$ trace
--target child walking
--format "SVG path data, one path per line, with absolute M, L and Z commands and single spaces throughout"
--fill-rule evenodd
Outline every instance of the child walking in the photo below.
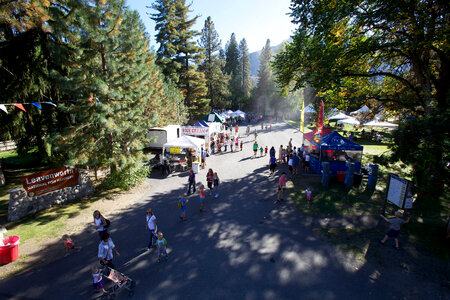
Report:
M 265 157 L 268 153 L 268 146 L 266 146 L 265 149 Z
M 205 188 L 203 184 L 202 185 L 201 184 L 199 188 L 200 198 L 200 210 L 201 212 L 205 211 L 204 206 L 204 205 L 206 194 Z
M 406 221 L 401 218 L 403 214 L 399 211 L 397 211 L 394 218 L 389 219 L 384 216 L 381 213 L 380 215 L 383 219 L 391 224 L 391 228 L 390 229 L 386 234 L 384 238 L 379 242 L 383 245 L 384 245 L 389 238 L 394 238 L 395 242 L 395 249 L 399 249 L 398 237 L 400 230 L 400 226 L 409 222 L 410 218 L 409 214 L 408 217 Z
M 312 192 L 310 188 L 308 187 L 306 190 L 306 195 L 308 203 L 310 203 L 311 199 L 311 196 Z
M 109 293 L 105 291 L 104 287 L 104 283 L 102 278 L 102 274 L 101 270 L 99 270 L 98 266 L 92 266 L 91 269 L 92 274 L 93 278 L 93 289 L 96 291 L 100 291 L 104 294 L 106 295 Z
M 70 253 L 71 250 L 75 250 L 78 252 L 83 248 L 80 246 L 76 247 L 70 236 L 66 234 L 65 233 L 62 237 L 62 239 L 66 248 L 66 254 L 63 256 L 66 257 L 71 254 Z
M 164 255 L 165 255 L 165 260 L 168 260 L 168 256 L 166 246 L 167 246 L 167 242 L 165 238 L 164 239 L 163 234 L 162 232 L 158 232 L 158 238 L 156 244 L 157 242 L 158 252 L 158 258 L 157 263 L 160 263 L 161 261 L 161 256 Z
M 264 156 L 263 155 L 264 148 L 261 146 L 259 150 L 260 150 L 260 157 Z
M 218 198 L 219 197 L 218 190 L 219 182 L 219 178 L 217 174 L 217 172 L 215 172 L 214 175 L 213 182 L 214 186 L 213 193 L 215 194 L 215 198 Z
M 181 195 L 179 200 L 178 205 L 181 210 L 181 214 L 179 218 L 180 218 L 181 221 L 185 221 L 186 219 L 186 206 L 187 202 L 184 198 L 184 195 Z

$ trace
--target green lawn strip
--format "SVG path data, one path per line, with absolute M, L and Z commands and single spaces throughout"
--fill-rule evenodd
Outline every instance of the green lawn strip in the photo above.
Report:
M 4 163 L 9 164 L 16 165 L 22 167 L 28 167 L 40 165 L 42 163 L 38 154 L 38 149 L 37 147 L 32 149 L 26 153 L 20 155 L 14 150 L 0 152 L 0 158 Z
M 29 239 L 34 239 L 38 241 L 41 241 L 48 238 L 62 235 L 66 230 L 66 220 L 79 214 L 83 210 L 89 208 L 91 204 L 106 197 L 108 195 L 110 196 L 121 191 L 117 189 L 108 191 L 102 190 L 98 190 L 91 195 L 76 202 L 71 202 L 53 207 L 35 214 L 29 215 L 19 220 L 6 224 L 5 226 L 8 230 L 8 235 L 16 235 L 21 237 L 21 242 L 25 242 Z

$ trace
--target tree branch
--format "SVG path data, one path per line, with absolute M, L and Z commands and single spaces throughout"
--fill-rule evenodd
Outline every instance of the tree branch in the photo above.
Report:
M 402 83 L 416 94 L 417 100 L 419 100 L 423 105 L 422 100 L 420 94 L 411 82 L 400 76 L 387 72 L 376 72 L 374 73 L 369 73 L 365 74 L 361 73 L 344 73 L 339 77 L 369 77 L 369 78 L 373 77 L 384 76 L 392 78 Z

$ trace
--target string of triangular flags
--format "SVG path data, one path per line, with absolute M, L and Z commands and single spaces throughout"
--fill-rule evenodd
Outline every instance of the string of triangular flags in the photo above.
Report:
M 63 101 L 52 101 L 40 102 L 20 103 L 6 103 L 0 104 L 0 110 L 4 111 L 7 115 L 8 113 L 7 106 L 14 106 L 25 112 L 26 112 L 24 105 L 32 105 L 36 107 L 41 110 L 42 110 L 42 108 L 41 104 L 47 104 L 57 107 L 56 103 L 64 103 L 71 102 L 76 104 L 78 102 L 75 100 L 65 100 Z M 96 98 L 89 98 L 87 99 L 94 104 L 96 100 L 99 104 L 101 102 L 100 99 L 95 97 Z

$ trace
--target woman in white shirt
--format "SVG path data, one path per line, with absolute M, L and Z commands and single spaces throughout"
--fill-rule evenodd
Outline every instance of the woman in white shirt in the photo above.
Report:
M 98 257 L 102 265 L 107 266 L 113 269 L 114 269 L 114 264 L 112 263 L 113 257 L 113 251 L 119 257 L 120 255 L 118 251 L 116 250 L 115 245 L 110 237 L 108 232 L 103 232 L 102 236 L 102 240 L 99 245 L 98 250 Z
M 107 226 L 107 223 L 105 219 L 98 210 L 95 210 L 93 214 L 94 219 L 94 223 L 96 227 L 99 234 L 100 240 L 102 240 L 102 236 L 104 232 L 107 232 L 107 228 L 104 227 Z
M 151 208 L 147 210 L 146 221 L 146 230 L 150 231 L 149 242 L 147 249 L 148 250 L 150 250 L 151 247 L 156 246 L 155 243 L 157 236 L 157 220 Z

